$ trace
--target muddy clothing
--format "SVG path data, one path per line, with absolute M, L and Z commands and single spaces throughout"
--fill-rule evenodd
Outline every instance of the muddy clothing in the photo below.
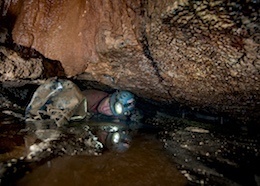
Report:
M 87 101 L 85 95 L 84 97 L 79 88 L 72 82 L 68 80 L 49 79 L 42 85 L 37 89 L 32 98 L 29 104 L 26 109 L 26 120 L 29 121 L 41 120 L 50 119 L 54 120 L 58 127 L 72 120 L 82 119 L 89 115 L 87 111 Z
M 105 92 L 97 90 L 86 90 L 82 91 L 83 95 L 87 98 L 88 103 L 87 106 L 87 110 L 92 113 L 98 113 L 98 107 L 101 102 L 106 98 L 110 95 L 109 94 Z
M 55 79 L 52 78 L 48 80 L 36 90 L 29 104 L 26 109 L 26 121 L 44 120 L 49 119 L 54 120 L 57 126 L 62 126 L 70 121 L 79 120 L 83 119 L 87 117 L 91 117 L 91 113 L 95 114 L 99 117 L 109 117 L 115 119 L 137 121 L 140 119 L 140 114 L 135 110 L 131 115 L 127 116 L 107 116 L 99 114 L 98 110 L 100 103 L 104 100 L 108 101 L 109 94 L 105 92 L 97 90 L 89 90 L 81 91 L 74 83 L 69 80 Z M 102 107 L 104 112 L 105 109 L 110 110 L 108 103 L 106 107 Z

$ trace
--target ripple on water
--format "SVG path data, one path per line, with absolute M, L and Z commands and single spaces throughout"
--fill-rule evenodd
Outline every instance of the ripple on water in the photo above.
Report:
M 186 180 L 177 169 L 170 158 L 163 149 L 162 144 L 151 135 L 146 135 L 144 136 L 140 135 L 136 136 L 130 149 L 124 153 L 107 152 L 100 156 L 95 157 L 89 156 L 69 156 L 57 158 L 37 168 L 16 183 L 19 185 L 38 185 L 36 186 L 46 185 L 50 186 L 53 185 L 57 186 L 62 185 L 89 185 L 87 186 L 96 185 L 171 185 L 173 186 L 186 185 Z

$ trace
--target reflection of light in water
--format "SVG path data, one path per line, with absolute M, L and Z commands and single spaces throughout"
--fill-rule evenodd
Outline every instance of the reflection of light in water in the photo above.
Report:
M 117 153 L 109 151 L 105 152 L 103 155 L 95 157 L 93 156 L 68 156 L 55 159 L 35 169 L 32 173 L 27 175 L 17 183 L 19 185 L 35 185 L 39 186 L 44 185 L 56 185 L 54 186 L 63 185 L 174 185 L 185 185 L 186 182 L 184 177 L 178 172 L 171 160 L 164 152 L 161 144 L 153 136 L 149 136 L 138 136 L 134 138 L 133 143 L 130 149 L 124 153 Z
M 120 139 L 120 135 L 117 131 L 113 136 L 113 141 L 114 143 L 118 143 Z

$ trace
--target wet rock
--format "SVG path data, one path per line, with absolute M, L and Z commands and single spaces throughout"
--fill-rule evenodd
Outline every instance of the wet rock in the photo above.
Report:
M 25 145 L 28 149 L 26 154 L 26 149 L 22 152 L 26 155 L 11 158 L 9 154 L 9 159 L 4 161 L 2 160 L 0 163 L 0 185 L 4 185 L 13 183 L 18 179 L 22 177 L 28 172 L 34 168 L 50 160 L 59 156 L 68 155 L 72 156 L 80 154 L 89 155 L 100 155 L 103 145 L 99 142 L 97 137 L 92 134 L 87 125 L 81 126 L 76 125 L 71 127 L 57 128 L 47 128 L 49 125 L 48 121 L 46 121 L 40 125 L 46 126 L 45 129 L 40 129 L 36 127 L 40 124 L 38 123 L 27 123 L 25 128 L 20 131 L 20 135 L 24 137 L 25 141 Z M 13 130 L 4 130 L 8 133 L 9 138 Z M 10 123 L 9 127 L 10 126 L 16 126 L 15 123 Z M 0 124 L 3 125 L 2 121 Z
M 163 129 L 160 136 L 166 150 L 171 154 L 179 169 L 191 184 L 212 185 L 258 185 L 258 176 L 260 171 L 259 167 L 260 159 L 259 149 L 260 145 L 259 140 L 259 134 L 252 135 L 249 131 L 244 130 L 235 124 L 218 125 L 206 123 L 197 122 L 190 120 L 182 119 L 158 112 L 157 115 L 146 120 L 146 123 L 162 127 Z

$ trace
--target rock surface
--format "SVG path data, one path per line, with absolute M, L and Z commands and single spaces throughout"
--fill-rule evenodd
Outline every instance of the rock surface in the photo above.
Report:
M 232 113 L 236 117 L 240 117 L 246 120 L 253 119 L 257 121 L 260 97 L 259 92 L 260 85 L 259 78 L 260 63 L 259 56 L 260 43 L 259 14 L 259 1 L 227 1 L 221 0 L 215 1 L 169 0 L 165 1 L 149 0 L 122 1 L 118 0 L 76 1 L 32 1 L 26 0 L 9 4 L 9 11 L 4 11 L 6 19 L 11 15 L 14 20 L 12 36 L 16 43 L 27 47 L 34 48 L 49 59 L 60 61 L 67 76 L 75 76 L 81 74 L 80 78 L 86 80 L 95 80 L 115 88 L 130 90 L 139 96 L 172 103 L 177 102 L 195 107 L 211 109 L 212 111 Z
M 259 185 L 260 172 L 259 165 L 260 161 L 259 152 L 259 133 L 252 131 L 247 131 L 235 125 L 216 125 L 203 122 L 198 122 L 190 120 L 177 118 L 161 112 L 158 110 L 154 117 L 147 118 L 145 121 L 146 124 L 151 124 L 163 128 L 163 129 L 160 133 L 160 138 L 163 143 L 165 148 L 171 155 L 177 164 L 180 171 L 187 179 L 193 185 Z
M 41 77 L 43 73 L 43 68 L 42 59 L 32 59 L 26 60 L 24 59 L 15 52 L 4 47 L 0 47 L 0 55 L 1 59 L 0 68 L 0 77 L 1 81 L 13 80 L 22 79 L 36 79 Z

